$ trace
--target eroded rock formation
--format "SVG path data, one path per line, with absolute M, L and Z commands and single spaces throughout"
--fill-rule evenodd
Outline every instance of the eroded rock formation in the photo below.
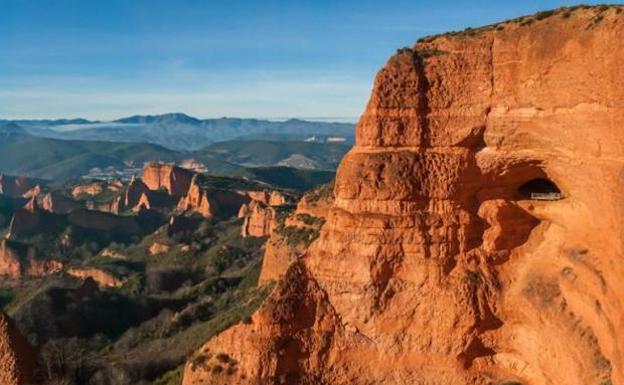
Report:
M 251 200 L 250 202 L 241 206 L 238 212 L 238 217 L 243 219 L 243 223 L 241 233 L 243 237 L 262 237 L 271 235 L 272 231 L 278 226 L 278 219 L 280 208 L 289 205 L 293 201 L 292 197 L 275 190 L 264 190 L 262 191 L 245 191 L 240 193 L 248 196 Z
M 102 193 L 104 189 L 102 182 L 91 182 L 93 183 L 81 184 L 73 187 L 71 191 L 71 195 L 75 198 L 79 198 L 80 196 L 87 195 L 94 196 L 98 195 Z
M 215 215 L 215 210 L 214 205 L 210 202 L 207 191 L 201 188 L 197 179 L 197 175 L 195 175 L 192 180 L 188 193 L 179 201 L 178 206 L 179 209 L 185 211 L 192 211 L 198 213 L 207 218 L 209 218 Z
M 239 211 L 238 217 L 243 219 L 241 233 L 243 237 L 260 237 L 269 236 L 277 224 L 277 212 L 275 208 L 253 199 L 251 202 L 242 206 Z
M 125 192 L 124 199 L 124 207 L 129 209 L 133 209 L 139 206 L 139 204 L 143 196 L 149 194 L 150 191 L 148 187 L 143 181 L 139 179 L 133 178 L 129 184 Z
M 142 180 L 150 190 L 156 190 L 165 189 L 170 195 L 177 196 L 182 196 L 186 195 L 190 186 L 193 175 L 192 171 L 169 164 L 155 163 L 148 163 L 144 168 L 142 174 Z
M 597 7 L 544 13 L 490 27 L 428 38 L 392 57 L 378 74 L 370 100 L 357 126 L 356 145 L 341 162 L 334 187 L 335 200 L 320 235 L 302 259 L 292 264 L 271 296 L 247 323 L 234 326 L 206 343 L 186 365 L 183 384 L 425 384 L 429 385 L 502 384 L 551 385 L 624 384 L 624 292 L 623 231 L 624 109 L 623 35 L 624 20 L 622 7 Z M 553 182 L 564 198 L 559 200 L 534 200 L 519 189 L 532 179 Z
M 0 194 L 4 194 L 13 197 L 20 197 L 22 196 L 37 185 L 36 181 L 34 181 L 26 177 L 17 177 L 0 174 Z
M 259 284 L 263 284 L 280 279 L 286 272 L 289 266 L 304 254 L 311 242 L 318 237 L 320 228 L 324 223 L 329 210 L 333 204 L 332 185 L 324 185 L 304 195 L 299 202 L 294 212 L 284 218 L 277 219 L 265 247 Z
M 30 385 L 35 384 L 34 375 L 36 359 L 35 354 L 12 320 L 7 315 L 0 311 L 0 383 L 4 385 Z
M 120 279 L 105 271 L 97 268 L 71 268 L 67 270 L 67 274 L 76 278 L 84 280 L 91 279 L 96 282 L 98 286 L 105 287 L 113 287 L 117 288 L 122 286 L 124 282 Z
M 52 274 L 58 272 L 62 269 L 63 265 L 60 261 L 38 259 L 35 254 L 35 251 L 28 245 L 4 239 L 0 240 L 0 275 L 6 276 L 17 279 L 26 276 L 42 276 Z
M 56 193 L 47 193 L 39 196 L 40 204 L 42 209 L 53 213 L 62 214 L 66 214 L 76 209 L 83 207 L 80 203 L 70 198 L 60 194 Z

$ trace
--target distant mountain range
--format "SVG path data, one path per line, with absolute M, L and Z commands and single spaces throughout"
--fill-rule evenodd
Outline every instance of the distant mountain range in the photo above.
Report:
M 157 144 L 149 143 L 121 141 L 60 139 L 53 137 L 32 135 L 33 128 L 27 129 L 16 122 L 0 123 L 0 173 L 52 179 L 60 179 L 82 177 L 114 177 L 127 178 L 140 169 L 146 161 L 156 161 L 195 164 L 208 173 L 232 176 L 244 176 L 256 178 L 259 172 L 263 174 L 263 180 L 269 178 L 271 172 L 275 172 L 278 179 L 284 176 L 284 185 L 293 182 L 285 179 L 297 178 L 304 180 L 318 178 L 325 180 L 332 174 L 343 156 L 350 148 L 349 142 L 320 142 L 316 141 L 276 140 L 276 135 L 268 135 L 273 140 L 235 140 L 215 143 L 194 151 L 182 150 L 173 150 Z M 138 120 L 152 120 L 152 117 L 135 117 L 127 119 Z M 46 121 L 47 126 L 52 127 L 54 121 Z M 279 185 L 278 181 L 272 179 L 271 183 Z M 288 138 L 292 139 L 292 135 L 283 134 Z
M 108 122 L 92 121 L 83 119 L 35 120 L 0 120 L 0 124 L 14 124 L 33 136 L 67 140 L 148 143 L 155 144 L 177 151 L 189 151 L 198 150 L 216 142 L 245 139 L 258 139 L 265 135 L 270 135 L 272 140 L 302 140 L 313 136 L 320 137 L 335 136 L 345 138 L 346 143 L 352 143 L 354 134 L 354 125 L 349 123 L 308 121 L 296 119 L 281 121 L 233 118 L 199 119 L 180 113 L 150 116 L 132 116 Z

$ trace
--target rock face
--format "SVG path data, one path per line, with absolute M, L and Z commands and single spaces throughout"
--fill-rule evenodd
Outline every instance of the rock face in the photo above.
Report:
M 281 282 L 248 324 L 239 324 L 208 341 L 185 366 L 184 384 L 508 384 L 545 385 L 624 384 L 624 299 L 623 218 L 624 123 L 623 20 L 621 7 L 600 7 L 542 14 L 486 28 L 429 38 L 393 56 L 378 74 L 370 101 L 358 124 L 356 145 L 341 162 L 335 185 L 335 200 L 319 237 L 301 260 L 291 265 Z M 561 200 L 529 200 L 521 188 L 537 181 Z
M 156 190 L 165 189 L 170 195 L 177 196 L 182 196 L 186 195 L 190 186 L 193 175 L 193 172 L 170 164 L 153 163 L 149 163 L 143 168 L 142 179 L 146 186 L 151 190 Z
M 325 221 L 329 210 L 333 204 L 332 185 L 324 185 L 304 195 L 299 202 L 294 212 L 282 219 L 276 221 L 265 247 L 261 272 L 259 279 L 259 284 L 263 284 L 280 279 L 286 272 L 291 264 L 305 254 L 310 243 L 318 237 L 318 232 Z
M 34 377 L 36 358 L 35 354 L 30 347 L 27 341 L 22 335 L 11 319 L 7 315 L 0 311 L 0 383 L 4 385 L 30 385 L 35 384 Z
M 103 191 L 103 182 L 94 182 L 75 186 L 72 188 L 71 194 L 75 199 L 83 195 L 88 195 L 93 196 L 101 194 Z
M 0 194 L 4 194 L 13 197 L 20 197 L 36 186 L 36 182 L 31 180 L 26 177 L 17 177 L 0 174 Z
M 45 210 L 53 213 L 62 214 L 66 214 L 74 210 L 83 207 L 80 203 L 71 199 L 60 194 L 54 193 L 47 193 L 39 196 L 41 208 Z
M 41 228 L 42 221 L 43 223 L 46 217 L 54 216 L 54 214 L 41 210 L 37 202 L 37 196 L 33 195 L 26 205 L 15 212 L 11 221 L 8 232 L 7 237 L 13 239 L 18 238 L 25 234 L 31 234 Z
M 279 206 L 288 204 L 291 200 L 289 197 L 278 191 L 272 190 L 265 190 L 261 191 L 247 191 L 242 193 L 247 194 L 251 200 L 257 201 L 269 206 Z
M 155 255 L 167 253 L 170 249 L 171 247 L 170 245 L 158 242 L 154 242 L 149 248 L 148 251 L 150 255 Z
M 141 200 L 143 196 L 149 194 L 150 191 L 148 187 L 143 181 L 139 179 L 133 178 L 129 184 L 126 190 L 124 198 L 124 207 L 131 209 L 138 207 Z
M 241 206 L 238 212 L 238 217 L 243 219 L 243 223 L 241 233 L 243 237 L 260 237 L 269 236 L 278 224 L 278 207 L 288 205 L 293 199 L 278 191 L 273 190 L 271 191 L 265 190 L 263 191 L 246 191 L 240 193 L 248 196 L 251 200 L 250 202 Z
M 122 286 L 124 282 L 103 270 L 95 268 L 70 268 L 67 272 L 69 275 L 79 279 L 86 280 L 89 278 L 96 282 L 99 286 L 108 287 L 113 287 L 117 288 Z
M 243 223 L 241 231 L 241 235 L 244 237 L 260 237 L 269 236 L 277 224 L 277 213 L 275 208 L 264 204 L 253 199 L 250 203 L 242 206 L 239 211 L 238 217 L 243 219 Z
M 62 262 L 51 260 L 40 260 L 36 258 L 34 250 L 25 244 L 4 239 L 0 240 L 0 275 L 7 276 L 14 278 L 20 278 L 24 276 L 42 276 L 52 274 L 60 271 L 63 267 Z
M 178 204 L 178 209 L 185 211 L 192 211 L 198 213 L 207 218 L 209 218 L 215 215 L 214 205 L 209 200 L 207 191 L 201 188 L 197 180 L 197 174 L 193 178 L 187 194 L 182 198 L 180 200 Z

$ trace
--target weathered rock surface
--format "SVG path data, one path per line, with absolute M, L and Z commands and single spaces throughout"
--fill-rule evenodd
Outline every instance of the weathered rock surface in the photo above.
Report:
M 358 124 L 356 145 L 342 161 L 335 181 L 335 201 L 320 235 L 303 257 L 291 266 L 271 296 L 247 324 L 239 324 L 206 343 L 186 365 L 183 384 L 420 384 L 424 385 L 505 384 L 549 385 L 624 384 L 624 282 L 623 235 L 624 105 L 624 45 L 624 10 L 620 7 L 597 7 L 539 15 L 487 28 L 429 38 L 391 58 L 377 76 L 370 101 Z M 565 199 L 549 201 L 528 200 L 518 189 L 526 183 L 544 177 L 557 184 Z
M 37 258 L 33 249 L 25 244 L 4 239 L 0 239 L 0 275 L 6 276 L 17 279 L 26 276 L 43 276 L 59 272 L 63 266 L 61 262 L 53 260 L 45 260 Z
M 238 218 L 243 218 L 243 223 L 241 233 L 243 237 L 262 237 L 271 235 L 271 232 L 278 226 L 278 213 L 279 207 L 286 206 L 292 203 L 292 197 L 275 190 L 264 190 L 262 191 L 245 191 L 240 193 L 248 196 L 251 200 L 250 202 L 241 206 L 238 212 Z
M 66 214 L 76 209 L 83 207 L 79 202 L 75 201 L 70 198 L 57 193 L 47 193 L 39 196 L 40 204 L 41 208 L 45 210 L 53 213 L 62 214 Z
M 333 204 L 333 195 L 331 191 L 333 185 L 324 185 L 304 195 L 299 202 L 294 212 L 282 219 L 278 219 L 266 243 L 261 272 L 259 279 L 259 284 L 263 284 L 280 279 L 286 272 L 289 266 L 305 254 L 310 243 L 318 237 L 320 228 L 324 223 L 330 209 Z
M 131 209 L 138 207 L 141 200 L 143 196 L 149 194 L 150 190 L 146 184 L 140 179 L 133 178 L 129 184 L 125 192 L 123 204 L 124 208 Z
M 36 181 L 34 181 L 26 177 L 17 177 L 0 174 L 0 194 L 4 194 L 13 197 L 17 198 L 22 196 L 37 185 Z
M 167 253 L 170 249 L 171 247 L 170 245 L 159 242 L 155 242 L 149 247 L 148 251 L 150 255 L 155 255 Z
M 192 171 L 169 164 L 155 163 L 148 163 L 144 168 L 142 174 L 142 179 L 146 186 L 151 190 L 156 190 L 165 189 L 170 195 L 177 196 L 183 196 L 187 194 L 194 173 Z
M 276 209 L 256 200 L 253 200 L 249 203 L 241 206 L 238 215 L 239 218 L 243 218 L 241 233 L 243 237 L 260 237 L 269 236 L 277 224 L 277 214 Z
M 117 196 L 108 201 L 102 202 L 86 201 L 85 205 L 88 209 L 93 210 L 105 212 L 115 214 L 119 214 L 123 207 L 123 203 L 122 196 Z
M 214 204 L 211 204 L 206 190 L 202 189 L 197 180 L 197 174 L 193 178 L 187 194 L 181 198 L 178 204 L 178 209 L 185 211 L 192 211 L 198 213 L 207 218 L 209 218 L 215 215 L 215 211 Z
M 46 218 L 53 217 L 54 214 L 45 211 L 40 208 L 37 202 L 37 196 L 33 195 L 25 206 L 16 211 L 11 220 L 8 232 L 6 237 L 13 239 L 18 238 L 26 234 L 31 234 L 40 229 Z
M 35 354 L 12 320 L 7 315 L 0 311 L 0 384 L 7 385 L 31 385 L 35 384 L 34 376 L 36 360 Z
M 291 203 L 291 198 L 283 193 L 279 191 L 273 190 L 265 190 L 261 191 L 246 191 L 241 193 L 248 195 L 251 200 L 257 201 L 269 206 L 278 206 L 285 205 Z
M 93 182 L 91 183 L 83 184 L 74 186 L 71 191 L 71 195 L 75 198 L 77 198 L 81 196 L 86 195 L 94 196 L 102 193 L 104 189 L 102 182 Z
M 105 287 L 113 287 L 117 288 L 122 286 L 124 282 L 118 278 L 107 272 L 103 270 L 96 268 L 71 268 L 67 270 L 67 274 L 74 277 L 79 279 L 86 280 L 89 278 L 96 282 L 98 286 Z

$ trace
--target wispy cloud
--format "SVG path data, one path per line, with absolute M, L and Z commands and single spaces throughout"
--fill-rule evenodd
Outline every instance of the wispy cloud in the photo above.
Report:
M 370 89 L 370 80 L 354 77 L 349 74 L 328 74 L 297 72 L 293 73 L 259 72 L 244 75 L 228 74 L 213 75 L 205 72 L 183 69 L 169 73 L 171 77 L 155 84 L 140 79 L 121 86 L 116 83 L 107 83 L 105 79 L 82 77 L 52 76 L 24 79 L 24 83 L 13 81 L 12 85 L 0 84 L 0 118 L 40 118 L 78 116 L 94 119 L 107 120 L 130 114 L 155 114 L 174 111 L 180 111 L 201 117 L 240 116 L 255 117 L 332 117 L 357 116 L 361 113 Z

